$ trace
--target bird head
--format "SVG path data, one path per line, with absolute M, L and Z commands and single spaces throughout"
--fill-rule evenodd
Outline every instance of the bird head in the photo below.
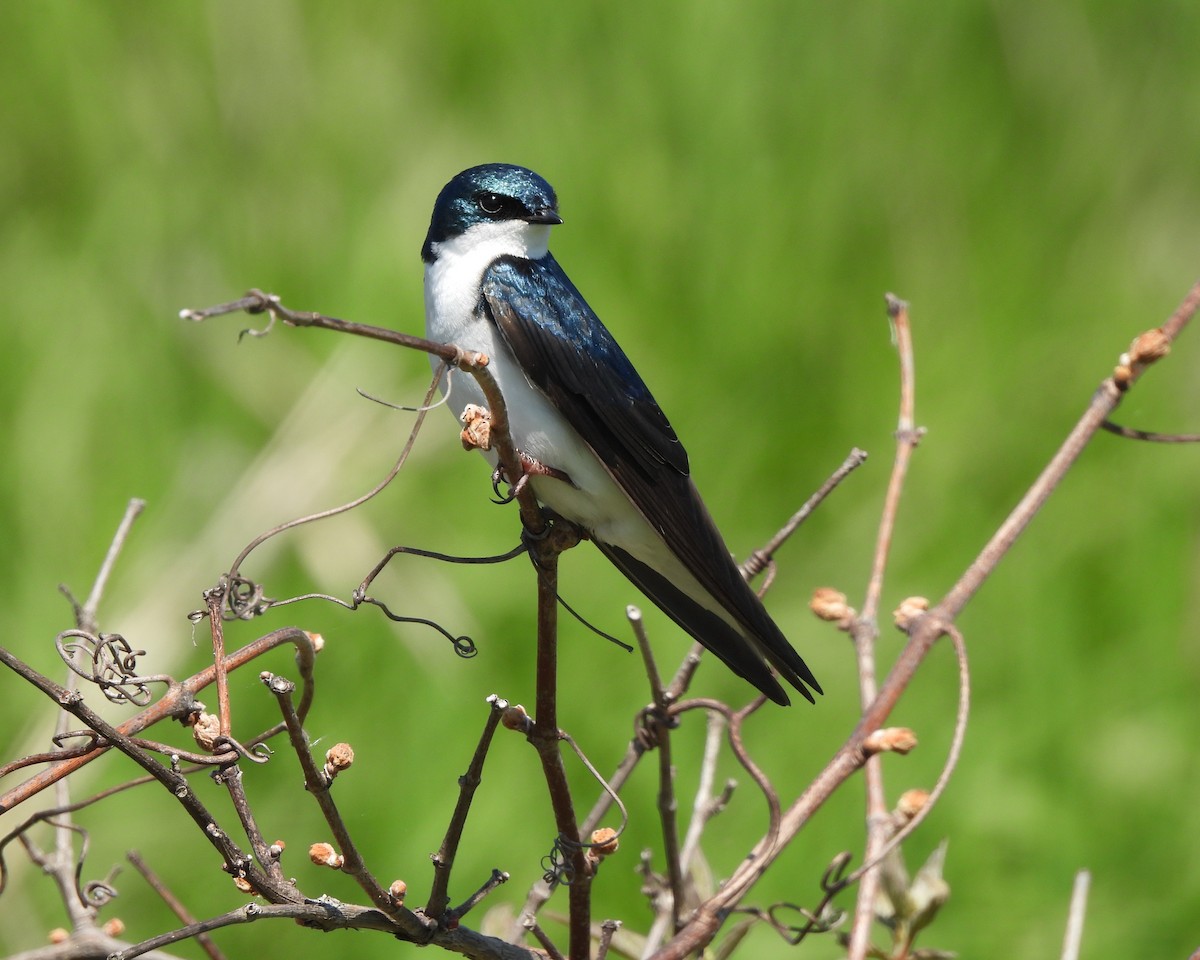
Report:
M 435 246 L 463 235 L 473 228 L 485 225 L 499 225 L 520 228 L 524 225 L 546 228 L 563 223 L 558 213 L 556 194 L 548 182 L 531 170 L 511 164 L 493 163 L 470 168 L 455 176 L 441 191 L 435 203 L 428 232 L 422 250 L 422 259 L 429 263 L 436 258 Z

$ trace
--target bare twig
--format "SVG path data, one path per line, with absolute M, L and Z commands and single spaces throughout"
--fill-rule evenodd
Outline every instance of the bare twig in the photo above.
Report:
M 448 890 L 450 875 L 474 794 L 481 781 L 484 763 L 494 734 L 503 712 L 509 706 L 507 701 L 493 695 L 488 698 L 490 708 L 484 728 L 466 773 L 459 779 L 460 795 L 441 846 L 432 858 L 434 866 L 434 880 L 425 910 L 426 915 L 436 919 L 441 917 L 449 901 Z
M 548 956 L 549 960 L 566 960 L 553 942 L 541 928 L 533 914 L 526 914 L 522 920 L 522 926 L 535 937 Z
M 157 701 L 115 728 L 121 736 L 133 736 L 167 718 L 185 719 L 194 708 L 196 694 L 216 681 L 216 666 L 211 665 L 184 681 L 171 683 L 166 693 Z M 227 671 L 233 671 L 282 644 L 292 643 L 297 649 L 297 665 L 305 686 L 297 712 L 302 719 L 307 714 L 313 695 L 312 669 L 316 652 L 311 635 L 293 626 L 272 631 L 226 657 L 225 666 Z M 103 742 L 85 753 L 65 758 L 0 795 L 0 813 L 6 812 L 113 748 L 113 743 Z M 40 685 L 42 681 L 50 682 L 6 649 L 0 646 L 0 661 L 30 683 L 52 696 L 57 696 Z M 276 731 L 268 731 L 260 740 Z M 63 689 L 53 685 L 54 690 Z
M 429 939 L 431 920 L 424 922 L 412 911 L 398 904 L 373 875 L 365 863 L 344 822 L 329 790 L 330 780 L 316 765 L 300 718 L 293 706 L 291 696 L 295 688 L 294 684 L 286 678 L 264 673 L 261 679 L 276 699 L 284 719 L 292 748 L 298 759 L 305 778 L 305 789 L 313 795 L 333 835 L 344 861 L 341 869 L 355 880 L 379 910 L 392 917 L 411 939 L 417 942 L 425 942 Z
M 569 953 L 571 957 L 586 957 L 590 950 L 590 893 L 592 872 L 585 855 L 559 745 L 560 736 L 557 717 L 557 577 L 558 555 L 579 541 L 570 527 L 558 524 L 549 528 L 549 536 L 530 540 L 531 553 L 537 573 L 537 646 L 536 717 L 528 738 L 537 751 L 541 761 L 558 833 L 555 844 L 568 861 L 564 866 L 569 876 L 568 894 L 569 912 Z
M 599 933 L 596 960 L 606 960 L 613 937 L 622 925 L 620 921 L 612 920 L 606 920 L 601 923 Z
M 492 441 L 506 475 L 515 483 L 524 473 L 509 431 L 506 405 L 493 378 L 487 368 L 490 361 L 486 355 L 384 328 L 342 320 L 317 313 L 293 311 L 283 305 L 279 297 L 251 289 L 241 300 L 200 310 L 186 309 L 179 314 L 183 320 L 202 321 L 214 316 L 244 311 L 252 314 L 266 312 L 290 326 L 299 327 L 314 327 L 365 337 L 424 352 L 439 357 L 448 365 L 464 370 L 475 378 L 486 398 L 491 416 Z M 540 534 L 547 525 L 530 487 L 527 483 L 515 493 L 520 506 L 523 527 Z
M 729 910 L 740 901 L 775 859 L 776 851 L 786 846 L 841 783 L 863 764 L 862 741 L 888 717 L 936 640 L 943 634 L 1022 533 L 1084 447 L 1120 402 L 1121 397 L 1184 329 L 1200 307 L 1200 282 L 1196 283 L 1164 326 L 1150 332 L 1158 350 L 1132 351 L 1096 391 L 1086 411 L 1024 497 L 943 599 L 913 624 L 909 640 L 854 731 L 825 768 L 783 814 L 779 845 L 773 849 L 761 841 L 727 880 L 722 889 L 699 908 L 684 929 L 656 955 L 656 960 L 680 960 L 711 941 Z
M 818 489 L 763 547 L 753 551 L 742 565 L 742 574 L 748 581 L 773 564 L 775 553 L 795 532 L 798 528 L 849 474 L 866 462 L 868 454 L 864 451 L 854 447 L 844 461 Z
M 444 926 L 455 927 L 463 917 L 493 891 L 508 881 L 510 877 L 508 873 L 494 868 L 492 874 L 486 882 L 461 904 L 446 913 Z
M 77 627 L 92 633 L 98 631 L 97 614 L 100 601 L 120 553 L 124 546 L 132 529 L 133 524 L 147 505 L 144 500 L 136 498 L 130 500 L 94 581 L 88 597 L 83 606 L 76 614 Z
M 719 751 L 727 726 L 726 718 L 720 713 L 709 711 L 706 718 L 706 737 L 701 759 L 700 773 L 693 802 L 692 814 L 682 848 L 681 861 L 685 874 L 689 871 L 700 846 L 700 841 L 705 828 L 710 820 L 724 810 L 736 785 L 735 781 L 728 780 L 720 794 L 714 794 L 714 785 Z
M 913 348 L 907 303 L 888 293 L 886 300 L 900 366 L 900 396 L 895 455 L 878 530 L 875 553 L 861 614 L 855 618 L 851 628 L 857 659 L 861 705 L 865 709 L 877 696 L 875 644 L 878 634 L 878 611 L 889 552 L 909 463 L 921 436 L 915 425 L 915 376 Z M 880 757 L 872 755 L 865 764 L 867 838 L 863 858 L 870 863 L 878 862 L 881 849 L 887 838 L 888 823 L 887 804 Z M 859 890 L 848 950 L 849 960 L 863 960 L 867 951 L 879 882 L 878 872 L 871 870 L 864 875 Z
M 1173 434 L 1141 430 L 1122 426 L 1106 419 L 1101 425 L 1106 431 L 1125 438 L 1143 441 L 1171 444 L 1187 444 L 1200 442 L 1200 434 Z
M 126 853 L 126 858 L 175 915 L 180 922 L 186 926 L 196 924 L 197 920 L 186 907 L 145 861 L 137 851 L 131 850 Z M 211 960 L 225 960 L 225 957 L 206 932 L 198 932 L 195 937 L 196 942 Z

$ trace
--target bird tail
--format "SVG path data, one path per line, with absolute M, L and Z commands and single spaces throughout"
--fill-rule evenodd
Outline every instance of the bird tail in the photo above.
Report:
M 809 686 L 819 693 L 823 692 L 808 667 L 784 637 L 748 586 L 744 586 L 765 623 L 756 624 L 757 629 L 740 631 L 715 612 L 703 606 L 661 574 L 619 547 L 597 540 L 596 545 L 614 565 L 648 598 L 677 624 L 714 654 L 735 673 L 745 679 L 773 701 L 781 705 L 790 705 L 790 698 L 768 666 L 768 660 L 790 684 L 811 702 L 816 702 Z

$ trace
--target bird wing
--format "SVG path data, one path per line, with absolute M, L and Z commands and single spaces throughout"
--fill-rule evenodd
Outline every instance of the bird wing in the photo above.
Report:
M 786 679 L 811 700 L 806 684 L 821 692 L 815 678 L 746 584 L 690 478 L 688 457 L 669 421 L 622 350 L 550 254 L 538 260 L 501 256 L 486 270 L 482 279 L 482 306 L 531 383 L 547 396 L 591 449 L 626 495 L 698 582 L 743 627 L 760 651 L 656 572 L 613 544 L 597 545 L 648 597 L 738 673 L 777 700 L 787 700 L 758 655 L 766 655 Z

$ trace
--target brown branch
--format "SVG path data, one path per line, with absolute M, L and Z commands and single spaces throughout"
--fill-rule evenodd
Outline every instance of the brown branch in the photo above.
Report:
M 823 770 L 783 814 L 779 844 L 772 849 L 760 842 L 717 894 L 699 908 L 684 929 L 655 956 L 657 960 L 681 960 L 712 940 L 729 910 L 735 906 L 773 862 L 778 851 L 784 848 L 837 788 L 865 762 L 862 741 L 888 717 L 936 640 L 951 627 L 956 617 L 1021 534 L 1085 446 L 1119 403 L 1122 396 L 1180 334 L 1200 307 L 1200 282 L 1196 283 L 1164 326 L 1149 332 L 1149 348 L 1137 349 L 1141 336 L 1111 376 L 1101 383 L 1084 414 L 1023 498 L 944 598 L 913 624 L 909 638 L 871 705 L 866 709 L 854 731 Z
M 549 536 L 531 540 L 531 553 L 537 573 L 537 650 L 536 717 L 528 738 L 537 751 L 541 761 L 558 833 L 557 847 L 560 843 L 570 877 L 568 888 L 569 920 L 569 953 L 572 958 L 587 957 L 590 951 L 590 893 L 592 873 L 579 832 L 573 803 L 559 746 L 560 736 L 557 717 L 557 570 L 559 554 L 579 541 L 569 525 L 557 524 L 549 528 Z
M 171 683 L 166 693 L 157 701 L 114 729 L 122 736 L 133 736 L 165 719 L 184 719 L 193 709 L 196 694 L 216 681 L 216 666 L 211 665 L 184 681 Z M 297 649 L 297 663 L 305 682 L 305 691 L 298 710 L 302 718 L 306 713 L 313 697 L 312 670 L 315 653 L 311 636 L 298 628 L 286 627 L 267 634 L 224 658 L 226 671 L 233 671 L 284 643 L 292 643 Z M 83 754 L 63 759 L 0 795 L 0 813 L 4 813 L 104 754 L 114 745 L 106 741 Z M 0 647 L 0 661 L 30 683 L 40 688 L 39 674 L 5 648 Z
M 221 855 L 229 872 L 235 876 L 246 876 L 254 886 L 266 895 L 273 895 L 280 902 L 293 902 L 299 895 L 289 886 L 276 884 L 271 877 L 259 870 L 224 831 L 193 791 L 183 775 L 164 766 L 88 707 L 80 694 L 70 691 L 22 663 L 21 675 L 65 710 L 101 735 L 111 747 L 120 751 L 148 772 L 172 794 L 199 828 L 207 840 Z M 20 662 L 7 651 L 0 647 L 0 660 L 11 666 Z
M 127 851 L 126 857 L 146 882 L 158 895 L 181 923 L 187 926 L 198 922 L 185 905 L 149 866 L 136 850 Z M 196 942 L 211 960 L 225 960 L 225 957 L 206 932 L 198 932 L 195 936 Z
M 869 454 L 857 448 L 853 448 L 844 461 L 817 490 L 762 548 L 753 550 L 741 567 L 743 576 L 748 580 L 752 579 L 773 563 L 774 555 L 816 509 L 849 474 L 866 462 Z
M 1200 443 L 1200 434 L 1171 434 L 1159 432 L 1146 431 L 1122 426 L 1106 419 L 1101 425 L 1103 429 L 1115 435 L 1130 439 L 1169 444 L 1183 444 Z
M 850 629 L 857 657 L 861 707 L 865 709 L 877 696 L 875 645 L 878 634 L 878 611 L 886 568 L 908 466 L 921 436 L 915 425 L 915 375 L 913 346 L 907 304 L 889 293 L 886 298 L 888 316 L 892 327 L 900 367 L 900 396 L 895 455 L 878 530 L 876 546 L 862 612 L 853 622 Z M 889 819 L 880 757 L 873 756 L 867 759 L 864 771 L 866 794 L 866 816 L 867 836 L 863 859 L 870 863 L 877 863 L 887 839 Z M 870 870 L 864 875 L 859 889 L 848 949 L 849 960 L 862 960 L 867 952 L 880 878 L 877 870 Z
M 333 835 L 344 861 L 341 869 L 355 880 L 379 910 L 391 917 L 408 938 L 421 943 L 428 942 L 432 920 L 424 922 L 412 911 L 402 906 L 385 890 L 366 865 L 343 820 L 329 789 L 332 778 L 324 774 L 316 765 L 300 718 L 291 701 L 296 686 L 287 678 L 265 673 L 260 678 L 276 699 L 284 719 L 291 745 L 303 772 L 305 789 L 314 797 Z
M 488 698 L 490 710 L 477 746 L 466 772 L 459 780 L 460 794 L 441 846 L 432 858 L 434 869 L 434 880 L 425 909 L 426 916 L 436 919 L 441 917 L 449 902 L 448 891 L 450 877 L 458 847 L 475 792 L 481 782 L 484 763 L 496 729 L 508 702 L 493 695 Z
M 515 483 L 523 474 L 523 469 L 510 433 L 505 402 L 487 366 L 490 360 L 486 355 L 388 329 L 339 319 L 313 312 L 293 311 L 283 305 L 278 296 L 251 289 L 241 300 L 200 310 L 186 309 L 180 312 L 181 319 L 202 321 L 214 316 L 244 311 L 252 314 L 266 312 L 292 327 L 314 327 L 373 339 L 435 355 L 449 365 L 463 370 L 475 378 L 485 396 L 491 416 L 492 441 L 506 475 Z M 526 484 L 516 491 L 523 527 L 536 533 L 542 532 L 546 526 L 545 519 L 530 487 Z

